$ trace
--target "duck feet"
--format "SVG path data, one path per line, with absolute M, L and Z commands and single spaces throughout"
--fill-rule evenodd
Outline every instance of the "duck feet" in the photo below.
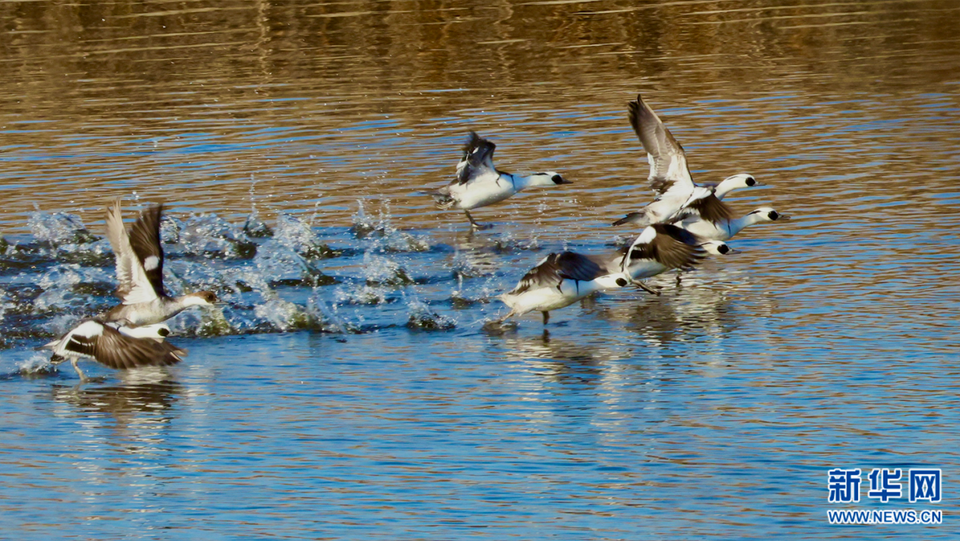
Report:
M 476 222 L 468 211 L 464 210 L 465 213 L 472 226 L 474 230 L 482 230 L 491 228 L 494 226 L 491 224 L 486 224 L 486 225 Z

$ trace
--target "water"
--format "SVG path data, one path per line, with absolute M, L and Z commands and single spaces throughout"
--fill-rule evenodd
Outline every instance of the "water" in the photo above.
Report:
M 588 538 L 955 537 L 955 475 L 958 470 L 958 224 L 960 8 L 937 0 L 847 3 L 695 2 L 644 4 L 603 1 L 484 4 L 191 2 L 184 4 L 18 2 L 0 5 L 3 75 L 0 79 L 0 226 L 7 244 L 0 246 L 0 412 L 0 523 L 12 538 L 464 538 Z M 626 102 L 641 91 L 684 146 L 696 179 L 706 182 L 747 171 L 769 186 L 728 197 L 738 214 L 769 204 L 795 220 L 755 226 L 732 241 L 742 254 L 708 262 L 676 288 L 672 274 L 654 280 L 664 295 L 606 294 L 553 313 L 547 328 L 533 313 L 502 333 L 483 330 L 484 322 L 507 312 L 495 298 L 548 252 L 566 249 L 600 252 L 630 233 L 608 223 L 648 201 L 645 163 L 626 118 Z M 171 322 L 173 343 L 191 352 L 181 366 L 123 373 L 86 363 L 94 381 L 81 385 L 70 366 L 52 367 L 36 347 L 113 302 L 112 256 L 102 235 L 104 207 L 123 195 L 127 217 L 151 202 L 166 202 L 167 284 L 173 293 L 213 287 L 226 303 L 219 310 L 186 312 Z M 832 467 L 943 467 L 945 500 L 936 507 L 863 499 L 854 509 L 940 508 L 946 524 L 854 529 L 827 525 L 826 471 Z M 556 170 L 576 184 L 531 192 L 473 214 L 496 228 L 472 234 L 463 215 L 436 210 L 426 193 L 452 178 L 462 140 L 471 128 L 494 140 L 503 171 Z

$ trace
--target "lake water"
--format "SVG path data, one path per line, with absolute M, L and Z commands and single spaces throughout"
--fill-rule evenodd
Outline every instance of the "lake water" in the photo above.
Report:
M 52 2 L 0 3 L 0 227 L 8 244 L 0 257 L 0 467 L 0 526 L 10 539 L 459 538 L 840 538 L 861 537 L 956 538 L 960 387 L 960 236 L 960 5 L 940 0 L 853 2 L 696 1 L 635 4 L 626 0 L 519 2 Z M 626 118 L 626 103 L 640 91 L 684 146 L 696 180 L 706 182 L 747 171 L 767 185 L 728 197 L 737 213 L 771 205 L 794 220 L 753 226 L 731 242 L 744 253 L 708 261 L 677 286 L 673 273 L 653 279 L 662 296 L 626 291 L 602 295 L 555 312 L 545 328 L 536 312 L 498 333 L 483 326 L 508 310 L 496 299 L 547 253 L 560 250 L 603 251 L 635 232 L 608 223 L 650 201 L 645 158 Z M 186 312 L 172 321 L 172 342 L 191 351 L 184 363 L 167 369 L 118 372 L 84 362 L 93 381 L 82 384 L 69 365 L 52 366 L 36 347 L 115 302 L 111 251 L 102 236 L 104 207 L 121 195 L 129 219 L 151 202 L 166 203 L 167 285 L 174 293 L 214 287 L 225 302 L 218 310 Z M 505 171 L 556 170 L 575 184 L 529 192 L 473 214 L 496 227 L 472 234 L 462 213 L 437 210 L 426 194 L 451 179 L 469 129 L 497 143 L 497 166 Z M 942 503 L 879 502 L 866 496 L 870 468 L 942 468 Z M 942 526 L 830 526 L 826 509 L 943 509 Z M 828 504 L 828 469 L 864 469 L 860 504 Z M 246 232 L 262 222 L 274 235 L 254 238 Z

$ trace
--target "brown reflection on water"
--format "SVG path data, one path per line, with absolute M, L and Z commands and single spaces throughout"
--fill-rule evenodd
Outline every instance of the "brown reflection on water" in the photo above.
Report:
M 119 385 L 99 386 L 95 384 L 87 385 L 57 385 L 51 388 L 55 402 L 68 404 L 75 409 L 72 414 L 82 413 L 84 416 L 102 414 L 109 417 L 114 422 L 113 427 L 119 432 L 142 430 L 144 427 L 157 428 L 169 424 L 171 415 L 168 410 L 177 403 L 182 392 L 181 385 L 172 379 L 169 373 L 159 370 L 120 372 L 125 380 Z
M 420 192 L 450 178 L 464 131 L 475 128 L 498 142 L 498 164 L 505 170 L 556 169 L 578 182 L 569 191 L 540 192 L 482 212 L 478 218 L 527 222 L 540 213 L 555 221 L 581 215 L 599 226 L 624 209 L 636 207 L 649 196 L 645 188 L 626 200 L 620 187 L 637 187 L 646 175 L 637 144 L 625 120 L 624 103 L 643 90 L 690 153 L 691 165 L 704 181 L 746 169 L 776 184 L 776 198 L 811 214 L 830 214 L 832 201 L 804 182 L 830 175 L 855 175 L 858 196 L 887 197 L 920 180 L 936 192 L 938 180 L 914 169 L 957 165 L 944 159 L 945 135 L 958 126 L 955 83 L 960 61 L 960 41 L 954 36 L 960 8 L 945 0 L 891 2 L 734 3 L 721 1 L 635 5 L 631 2 L 495 2 L 476 7 L 454 2 L 249 3 L 245 2 L 21 2 L 0 4 L 0 104 L 2 217 L 7 229 L 21 228 L 35 201 L 43 208 L 80 212 L 88 223 L 99 222 L 103 200 L 135 191 L 146 199 L 165 199 L 181 210 L 215 210 L 231 219 L 249 211 L 252 190 L 264 211 L 311 209 L 319 201 L 324 225 L 347 225 L 358 197 L 387 196 L 406 226 L 434 226 L 438 215 Z M 856 129 L 864 123 L 891 122 L 889 131 L 877 125 L 869 138 Z M 459 214 L 439 214 L 445 224 L 463 221 Z

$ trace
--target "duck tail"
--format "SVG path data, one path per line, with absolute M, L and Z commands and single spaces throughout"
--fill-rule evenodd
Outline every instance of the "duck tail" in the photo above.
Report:
M 642 221 L 643 213 L 639 212 L 633 212 L 618 220 L 612 223 L 613 226 L 618 226 L 629 223 L 634 223 Z
M 434 199 L 438 207 L 442 209 L 448 209 L 454 206 L 456 202 L 450 195 L 448 190 L 444 187 L 437 191 L 430 194 Z

